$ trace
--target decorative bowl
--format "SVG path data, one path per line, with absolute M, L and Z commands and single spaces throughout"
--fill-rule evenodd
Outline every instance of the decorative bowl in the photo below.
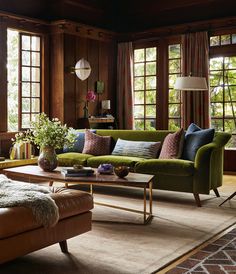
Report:
M 97 170 L 99 172 L 97 173 L 104 174 L 111 174 L 113 173 L 113 169 L 114 169 L 113 165 L 109 164 L 100 164 Z
M 123 178 L 129 174 L 129 172 L 130 168 L 126 166 L 119 166 L 114 168 L 114 172 L 118 177 Z

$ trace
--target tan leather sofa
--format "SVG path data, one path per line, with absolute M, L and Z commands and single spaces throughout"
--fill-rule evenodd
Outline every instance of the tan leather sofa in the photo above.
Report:
M 90 210 L 93 208 L 93 197 L 88 193 L 80 191 L 54 187 L 51 196 L 55 201 L 59 209 L 60 218 L 56 226 L 49 228 L 42 227 L 36 223 L 34 218 L 30 209 L 22 207 L 0 208 L 0 263 L 3 263 L 37 250 L 56 243 L 60 244 L 62 252 L 68 252 L 66 240 L 77 235 L 84 233 L 91 230 L 91 222 L 92 214 Z

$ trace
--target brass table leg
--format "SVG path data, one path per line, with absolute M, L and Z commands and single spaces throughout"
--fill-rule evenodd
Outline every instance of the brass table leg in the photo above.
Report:
M 49 181 L 49 185 L 50 187 L 53 186 L 54 181 Z
M 145 185 L 144 190 L 144 208 L 143 212 L 144 218 L 144 224 L 146 224 L 151 220 L 153 216 L 152 215 L 152 182 L 149 182 L 149 212 L 147 212 L 147 190 Z

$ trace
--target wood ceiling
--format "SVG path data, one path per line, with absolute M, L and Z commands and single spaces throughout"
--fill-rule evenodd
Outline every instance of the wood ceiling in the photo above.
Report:
M 42 0 L 38 1 L 32 0 L 14 0 L 8 1 L 0 0 L 0 10 L 13 13 L 36 18 L 46 20 L 53 20 L 66 19 L 75 21 L 120 32 L 142 31 L 146 29 L 164 26 L 180 24 L 190 22 L 226 17 L 235 16 L 236 0 Z

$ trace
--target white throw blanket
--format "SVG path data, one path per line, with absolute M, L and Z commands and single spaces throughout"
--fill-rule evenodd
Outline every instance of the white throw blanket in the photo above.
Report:
M 0 173 L 0 208 L 12 207 L 19 206 L 26 207 L 31 209 L 37 223 L 46 227 L 54 226 L 58 222 L 59 218 L 59 213 L 58 208 L 54 200 L 48 195 L 51 193 L 49 189 L 45 187 L 34 184 L 27 183 L 16 181 L 11 180 L 4 175 Z

